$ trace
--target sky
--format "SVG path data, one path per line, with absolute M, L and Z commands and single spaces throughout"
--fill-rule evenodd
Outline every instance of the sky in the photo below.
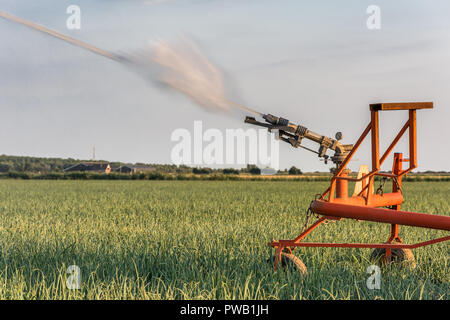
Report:
M 236 94 L 231 98 L 256 110 L 281 116 L 331 138 L 338 130 L 344 133 L 343 143 L 354 143 L 370 121 L 369 104 L 379 102 L 433 101 L 435 106 L 434 110 L 418 110 L 418 170 L 450 170 L 448 142 L 450 110 L 450 1 L 355 1 L 195 0 L 43 0 L 30 2 L 25 0 L 1 0 L 0 10 L 40 24 L 110 51 L 117 52 L 142 48 L 159 39 L 174 41 L 184 34 L 193 39 L 213 63 L 220 67 Z M 184 96 L 167 92 L 119 64 L 17 24 L 0 19 L 0 154 L 90 159 L 95 145 L 97 159 L 112 161 L 156 163 L 171 163 L 171 149 L 177 144 L 170 139 L 173 131 L 180 128 L 193 129 L 194 121 L 201 120 L 204 128 L 230 129 L 249 128 L 243 119 L 205 111 Z M 324 165 L 313 153 L 280 144 L 280 168 L 287 168 L 294 165 L 305 171 L 327 171 L 331 165 Z M 385 112 L 380 115 L 381 151 L 385 149 L 406 120 L 408 112 Z M 67 30 L 67 7 L 73 3 L 81 8 L 81 30 Z M 365 24 L 369 16 L 365 11 L 370 4 L 380 7 L 381 29 L 369 30 Z M 357 171 L 360 164 L 370 164 L 370 147 L 367 140 L 349 166 Z M 408 154 L 407 141 L 401 141 L 396 151 Z M 393 161 L 389 157 L 383 169 L 390 169 Z

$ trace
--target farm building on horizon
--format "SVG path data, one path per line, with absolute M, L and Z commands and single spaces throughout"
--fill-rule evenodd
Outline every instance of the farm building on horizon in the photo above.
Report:
M 101 162 L 82 162 L 64 169 L 63 172 L 84 172 L 86 171 L 100 173 L 104 173 L 108 174 L 110 173 L 112 169 L 110 164 L 109 163 Z
M 115 171 L 121 173 L 128 173 L 133 174 L 151 172 L 157 170 L 153 167 L 148 166 L 144 165 L 123 165 L 113 171 Z

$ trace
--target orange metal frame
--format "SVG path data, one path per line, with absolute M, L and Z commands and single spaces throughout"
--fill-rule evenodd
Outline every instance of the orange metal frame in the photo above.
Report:
M 403 244 L 399 234 L 399 225 L 403 225 L 444 230 L 450 231 L 450 217 L 420 213 L 401 211 L 400 207 L 404 200 L 401 189 L 403 176 L 417 168 L 417 146 L 416 109 L 433 109 L 433 102 L 417 102 L 415 103 L 383 103 L 370 105 L 371 117 L 370 122 L 344 161 L 331 178 L 331 184 L 320 197 L 311 203 L 310 210 L 322 216 L 293 240 L 279 240 L 270 242 L 269 246 L 276 248 L 275 270 L 281 258 L 281 253 L 285 250 L 292 252 L 297 247 L 325 247 L 348 248 L 385 248 L 387 261 L 391 255 L 391 250 L 397 248 L 412 249 L 450 240 L 450 236 L 443 237 L 411 245 Z M 382 244 L 347 243 L 321 243 L 301 242 L 305 237 L 320 225 L 328 220 L 340 220 L 346 218 L 387 223 L 391 223 L 391 231 L 388 241 Z M 390 110 L 407 110 L 409 114 L 408 119 L 381 157 L 379 150 L 379 111 L 388 111 Z M 346 167 L 366 137 L 371 131 L 371 142 L 372 170 L 360 178 L 353 178 L 348 176 L 349 171 Z M 404 159 L 401 153 L 394 153 L 393 168 L 391 173 L 380 172 L 380 167 L 392 151 L 407 129 L 409 129 L 409 159 Z M 370 192 L 373 188 L 375 175 L 392 179 L 392 193 L 374 194 Z M 362 182 L 362 189 L 357 196 L 348 197 L 348 181 Z M 409 168 L 404 170 L 402 166 L 403 162 L 409 162 Z M 378 207 L 390 207 L 388 209 Z

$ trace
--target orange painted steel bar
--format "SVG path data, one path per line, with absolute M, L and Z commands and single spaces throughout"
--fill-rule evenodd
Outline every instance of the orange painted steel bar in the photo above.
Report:
M 370 104 L 370 110 L 373 111 L 391 111 L 396 110 L 427 109 L 432 109 L 433 107 L 433 102 L 398 102 L 396 103 L 378 103 Z
M 421 247 L 438 243 L 450 240 L 450 236 L 449 236 L 439 238 L 418 243 L 414 244 L 392 243 L 376 244 L 354 243 L 325 243 L 303 242 L 293 243 L 292 240 L 281 240 L 272 242 L 271 245 L 275 247 L 328 247 L 351 248 L 379 248 L 402 249 L 415 249 Z
M 296 238 L 292 241 L 295 243 L 299 242 L 304 238 L 317 227 L 321 224 L 326 221 L 326 218 L 323 217 L 319 219 L 313 224 L 303 232 Z
M 395 210 L 380 208 L 374 208 L 366 206 L 356 206 L 352 205 L 326 202 L 320 200 L 312 201 L 311 207 L 312 211 L 318 214 L 343 218 L 347 218 L 361 220 L 394 224 L 435 229 L 440 230 L 445 230 L 450 231 L 450 216 L 444 216 L 420 213 Z
M 405 132 L 409 127 L 410 123 L 409 119 L 402 128 L 394 139 L 391 144 L 386 150 L 382 157 L 380 159 L 380 165 L 382 164 L 398 142 Z

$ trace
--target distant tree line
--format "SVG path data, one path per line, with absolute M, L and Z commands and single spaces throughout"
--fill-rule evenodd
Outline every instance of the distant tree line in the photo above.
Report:
M 35 180 L 196 180 L 211 181 L 215 180 L 222 181 L 279 181 L 328 181 L 329 177 L 320 177 L 314 176 L 310 177 L 306 176 L 300 176 L 291 178 L 281 175 L 275 175 L 267 177 L 259 175 L 250 175 L 228 174 L 219 173 L 205 174 L 177 174 L 156 172 L 133 174 L 133 175 L 115 172 L 110 174 L 86 172 L 54 173 L 49 173 L 41 174 L 26 172 L 9 172 L 7 173 L 0 173 L 0 179 L 12 179 Z
M 33 157 L 0 155 L 0 173 L 35 173 L 39 174 L 60 173 L 65 169 L 81 162 L 89 162 L 93 160 L 83 160 L 73 159 Z M 190 167 L 185 165 L 163 164 L 153 164 L 137 163 L 133 165 L 145 165 L 153 167 L 157 173 L 170 174 L 205 174 L 209 175 L 214 174 L 237 175 L 242 174 L 261 175 L 261 169 L 255 165 L 249 163 L 245 168 L 237 169 L 233 168 L 217 169 L 202 167 Z M 301 170 L 292 166 L 289 170 L 278 171 L 278 174 L 284 174 L 297 175 L 302 174 Z M 102 161 L 100 160 L 97 162 L 108 162 L 113 168 L 117 168 L 123 165 L 127 165 L 127 163 Z
M 26 172 L 10 172 L 6 173 L 0 173 L 0 179 L 47 180 L 196 180 L 211 181 L 215 180 L 222 181 L 312 181 L 325 181 L 329 182 L 331 176 L 319 175 L 305 175 L 289 176 L 281 174 L 269 176 L 255 175 L 223 174 L 224 173 L 201 174 L 179 174 L 155 172 L 134 174 L 133 175 L 115 172 L 110 174 L 86 172 L 54 173 L 46 173 L 42 174 Z M 450 181 L 450 175 L 433 176 L 425 175 L 413 175 L 404 178 L 403 181 L 417 182 L 429 182 L 433 181 L 442 182 L 446 182 Z M 376 177 L 375 180 L 380 181 L 381 177 Z
M 243 168 L 239 169 L 231 168 L 217 169 L 202 167 L 190 167 L 185 165 L 161 164 L 151 164 L 137 163 L 134 165 L 144 165 L 152 167 L 156 169 L 150 173 L 137 173 L 132 175 L 123 173 L 113 172 L 109 174 L 89 172 L 63 172 L 64 169 L 81 162 L 91 162 L 88 160 L 32 157 L 0 155 L 0 178 L 37 179 L 91 179 L 158 180 L 258 180 L 265 177 L 257 177 L 261 175 L 261 169 L 255 165 L 250 164 Z M 331 174 L 324 172 L 315 172 L 311 174 L 304 175 L 299 168 L 292 166 L 291 168 L 278 171 L 270 180 L 286 180 L 293 181 L 297 180 L 306 181 L 328 181 Z M 411 173 L 408 177 L 404 177 L 403 181 L 450 181 L 450 173 L 443 171 L 425 171 L 423 172 Z M 114 169 L 127 164 L 120 162 L 108 162 Z M 379 181 L 379 176 L 374 179 Z
M 0 155 L 0 172 L 59 172 L 63 171 L 63 169 L 76 164 L 81 161 L 73 159 L 51 158 L 28 157 L 22 156 L 16 156 Z

